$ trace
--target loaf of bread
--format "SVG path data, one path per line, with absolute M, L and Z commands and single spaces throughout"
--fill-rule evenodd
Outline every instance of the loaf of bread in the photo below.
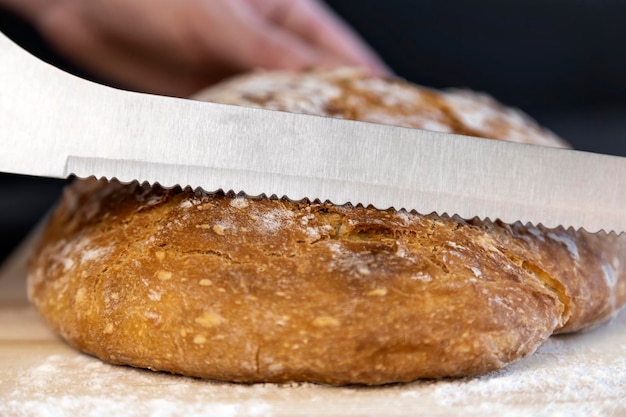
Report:
M 380 384 L 418 379 L 473 375 L 495 370 L 531 354 L 552 334 L 586 329 L 611 319 L 626 301 L 626 238 L 621 236 L 512 224 L 353 206 L 272 198 L 250 198 L 239 192 L 208 192 L 91 179 L 74 181 L 66 190 L 31 261 L 28 279 L 29 297 L 49 325 L 74 347 L 109 362 L 205 378 L 243 382 L 275 382 L 304 381 L 334 384 Z M 434 91 L 394 80 L 371 77 L 353 68 L 301 73 L 259 72 L 237 78 L 199 94 L 198 99 L 392 124 L 550 146 L 565 146 L 564 142 L 517 111 L 501 106 L 489 97 L 465 91 Z

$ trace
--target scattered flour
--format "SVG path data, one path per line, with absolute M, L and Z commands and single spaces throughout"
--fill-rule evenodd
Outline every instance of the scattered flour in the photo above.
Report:
M 231 206 L 235 208 L 242 209 L 248 207 L 249 205 L 248 199 L 242 196 L 237 196 L 237 197 L 231 200 L 230 205 Z
M 88 238 L 83 238 L 75 241 L 66 242 L 64 241 L 59 242 L 59 249 L 56 251 L 57 255 L 54 255 L 54 259 L 62 264 L 65 271 L 72 269 L 76 266 L 76 262 L 83 263 L 100 260 L 105 256 L 113 251 L 113 247 L 98 247 L 92 248 L 92 241 Z M 76 253 L 81 255 L 78 259 L 71 256 Z
M 99 259 L 112 251 L 114 247 L 100 247 L 102 248 L 88 249 L 81 252 L 81 263 L 82 263 Z
M 475 276 L 475 277 L 480 278 L 483 276 L 482 272 L 479 268 L 475 267 L 472 267 L 470 268 Z
M 190 417 L 201 416 L 224 417 L 249 416 L 272 416 L 272 407 L 267 401 L 255 399 L 255 395 L 244 395 L 254 387 L 200 381 L 193 379 L 105 364 L 93 358 L 76 353 L 68 355 L 52 355 L 45 358 L 44 362 L 21 375 L 13 384 L 15 388 L 6 393 L 0 393 L 0 415 L 9 417 L 36 416 L 56 417 L 65 416 L 98 417 L 103 415 L 164 417 L 183 416 Z
M 395 384 L 373 388 L 353 387 L 332 387 L 310 384 L 277 385 L 273 384 L 234 384 L 200 380 L 105 364 L 94 358 L 69 350 L 62 354 L 43 356 L 28 369 L 8 375 L 0 373 L 0 417 L 44 417 L 77 416 L 86 417 L 106 415 L 168 417 L 306 416 L 310 415 L 337 416 L 396 416 L 411 415 L 483 417 L 489 415 L 552 417 L 622 416 L 626 414 L 626 319 L 625 311 L 611 323 L 588 333 L 550 338 L 535 354 L 502 370 L 479 377 Z
M 183 200 L 179 205 L 180 208 L 185 209 L 190 208 L 194 206 L 194 204 L 192 201 L 188 200 Z
M 290 227 L 294 225 L 294 219 L 295 215 L 292 211 L 284 209 L 282 210 L 277 208 L 266 212 L 257 212 L 252 214 L 259 228 L 267 233 L 275 233 L 281 229 Z

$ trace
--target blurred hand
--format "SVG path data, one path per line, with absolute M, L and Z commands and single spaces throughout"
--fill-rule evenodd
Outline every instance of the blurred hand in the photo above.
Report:
M 22 8 L 23 13 L 60 52 L 101 78 L 130 89 L 167 95 L 186 96 L 229 75 L 257 68 L 276 69 L 299 69 L 311 66 L 357 65 L 365 67 L 375 73 L 387 73 L 385 66 L 359 38 L 322 4 L 315 0 L 15 0 Z

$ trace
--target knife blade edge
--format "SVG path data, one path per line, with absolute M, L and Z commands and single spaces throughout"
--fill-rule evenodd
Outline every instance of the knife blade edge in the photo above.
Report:
M 182 178 L 205 178 L 203 183 L 215 184 L 211 189 L 198 185 L 188 185 L 191 189 L 209 193 L 220 192 L 242 194 L 250 198 L 274 196 L 292 201 L 316 201 L 327 202 L 337 205 L 361 205 L 381 210 L 405 211 L 427 215 L 434 213 L 440 215 L 457 216 L 464 219 L 499 220 L 508 224 L 520 223 L 537 226 L 541 225 L 551 229 L 563 227 L 558 219 L 551 222 L 540 221 L 536 222 L 520 220 L 520 216 L 524 216 L 524 209 L 536 209 L 530 204 L 519 201 L 515 205 L 522 210 L 518 212 L 512 211 L 502 216 L 494 216 L 487 214 L 493 212 L 491 206 L 501 206 L 504 202 L 496 196 L 491 200 L 476 196 L 471 210 L 464 210 L 455 204 L 458 195 L 434 190 L 420 190 L 398 187 L 391 188 L 386 184 L 377 185 L 366 182 L 292 175 L 243 169 L 213 168 L 202 166 L 167 164 L 145 161 L 71 156 L 67 159 L 66 176 L 75 176 L 82 179 L 95 177 L 109 180 L 115 179 L 124 184 L 136 182 L 158 185 L 168 189 L 180 186 L 178 181 Z M 569 218 L 582 215 L 577 210 L 565 205 L 554 204 L 550 208 L 549 217 L 554 218 L 554 210 L 564 213 Z M 390 197 L 385 194 L 407 194 L 406 205 L 390 205 L 386 204 Z M 349 197 L 356 194 L 368 196 L 369 204 L 360 204 Z M 457 206 L 455 210 L 431 210 L 435 199 L 440 206 Z M 593 233 L 611 233 L 600 227 L 593 231 L 583 227 L 574 230 L 584 230 Z M 483 212 L 470 211 L 479 205 L 485 207 Z M 250 187 L 250 177 L 254 177 L 257 187 Z M 163 173 L 168 171 L 173 172 L 169 181 Z M 311 197 L 311 195 L 331 196 L 325 199 Z M 593 219 L 583 219 L 586 223 L 593 224 Z M 346 193 L 336 193 L 340 189 L 347 189 Z M 308 193 L 302 193 L 303 184 Z M 619 213 L 606 213 L 618 217 Z M 223 177 L 229 177 L 228 181 L 224 183 Z M 418 200 L 423 200 L 425 204 L 418 204 Z M 160 172 L 156 177 L 153 172 Z M 143 182 L 136 179 L 143 178 Z

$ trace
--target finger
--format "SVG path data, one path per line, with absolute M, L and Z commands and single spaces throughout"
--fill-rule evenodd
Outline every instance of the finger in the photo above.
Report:
M 212 21 L 217 25 L 221 25 L 210 30 L 195 30 L 204 36 L 206 56 L 218 56 L 226 62 L 242 70 L 248 70 L 260 67 L 268 69 L 298 69 L 309 66 L 318 65 L 325 59 L 324 53 L 302 38 L 278 26 L 258 13 L 257 9 L 249 7 L 245 2 L 228 1 L 228 10 L 222 10 L 223 15 L 221 19 L 215 19 L 215 8 L 213 4 L 206 11 L 205 21 Z
M 81 20 L 76 18 L 76 11 L 69 8 L 62 8 L 48 14 L 39 24 L 39 28 L 53 46 L 70 59 L 102 80 L 118 87 L 139 91 L 174 96 L 186 96 L 211 83 L 218 81 L 224 74 L 220 75 L 216 67 L 211 68 L 216 71 L 209 74 L 188 72 L 182 68 L 174 70 L 172 65 L 163 65 L 155 59 L 151 59 L 143 51 L 109 36 Z
M 358 35 L 345 24 L 328 8 L 315 0 L 260 0 L 267 4 L 272 3 L 273 10 L 267 11 L 273 14 L 272 19 L 279 25 L 300 36 L 325 54 L 335 55 L 346 64 L 365 66 L 377 74 L 389 74 L 389 70 L 379 57 L 360 39 Z

